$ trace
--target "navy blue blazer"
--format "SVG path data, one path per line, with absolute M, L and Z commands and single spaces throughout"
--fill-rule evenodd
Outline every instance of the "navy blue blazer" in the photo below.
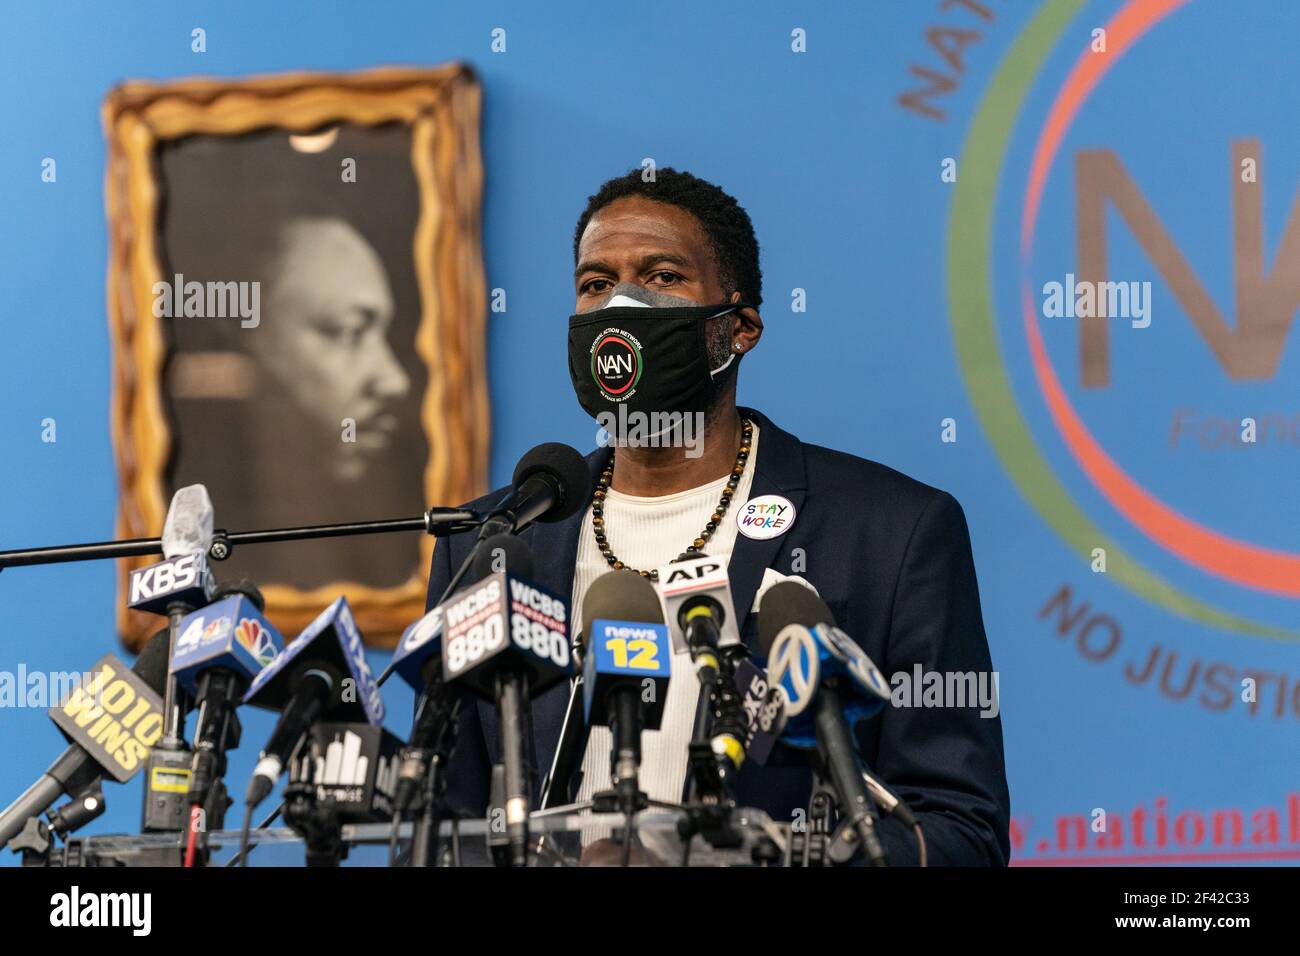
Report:
M 860 645 L 887 677 L 921 666 L 925 672 L 992 672 L 967 525 L 960 505 L 952 496 L 875 462 L 802 442 L 753 410 L 743 409 L 761 428 L 751 497 L 776 493 L 792 501 L 797 517 L 787 533 L 763 541 L 738 535 L 728 572 L 743 638 L 757 652 L 757 615 L 749 613 L 766 568 L 804 577 L 816 587 L 842 629 Z M 931 865 L 1005 865 L 1009 856 L 1009 808 L 1000 717 L 981 717 L 978 708 L 890 707 L 858 729 L 861 752 L 869 768 L 915 810 L 922 824 Z M 499 760 L 499 730 L 493 706 L 481 702 L 462 708 L 458 742 L 448 769 L 448 799 L 455 810 L 477 817 L 486 813 L 491 765 Z M 812 775 L 803 760 L 784 766 L 745 764 L 736 784 L 737 801 L 784 821 L 809 802 Z M 571 594 L 583 510 L 563 522 L 533 525 L 521 534 L 536 556 L 535 582 L 568 599 Z M 567 681 L 533 700 L 534 795 L 553 757 L 568 696 Z M 471 546 L 473 535 L 458 535 L 438 542 L 430 571 L 429 602 L 436 600 Z M 913 833 L 891 818 L 881 819 L 880 834 L 892 866 L 919 862 Z M 601 448 L 588 457 L 592 492 L 610 451 Z M 500 489 L 468 505 L 483 510 L 503 496 Z

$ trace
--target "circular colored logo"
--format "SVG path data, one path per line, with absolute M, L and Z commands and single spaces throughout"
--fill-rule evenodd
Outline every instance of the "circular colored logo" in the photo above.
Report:
M 1229 631 L 1295 641 L 1297 632 L 1250 619 L 1215 606 L 1198 594 L 1180 589 L 1118 543 L 1065 487 L 1032 432 L 1009 376 L 994 308 L 994 279 L 999 264 L 991 237 L 998 186 L 1017 187 L 1004 181 L 1008 147 L 1026 97 L 1084 0 L 1054 0 L 1043 5 L 1014 43 L 987 88 L 970 127 L 962 152 L 962 175 L 954 190 L 947 253 L 949 312 L 954 339 L 969 394 L 999 459 L 1033 508 L 1087 562 L 1100 550 L 1108 556 L 1108 575 L 1136 594 L 1182 617 Z M 1250 590 L 1286 597 L 1300 597 L 1300 554 L 1241 540 L 1177 509 L 1129 473 L 1086 424 L 1049 357 L 1030 274 L 1045 184 L 1072 124 L 1104 76 L 1149 31 L 1190 0 L 1127 0 L 1103 27 L 1108 53 L 1082 49 L 1050 104 L 1035 137 L 1027 178 L 1018 191 L 1020 220 L 1018 294 L 1026 345 L 1040 398 L 1072 463 L 1117 513 L 1149 541 L 1199 571 Z M 1096 150 L 1087 159 L 1085 186 L 1122 206 L 1127 217 L 1137 217 L 1138 203 L 1122 190 L 1130 181 L 1112 153 Z M 1150 229 L 1141 241 L 1153 245 Z
M 595 340 L 591 349 L 591 370 L 594 380 L 604 396 L 611 401 L 620 402 L 626 400 L 634 392 L 643 370 L 640 343 L 634 336 L 622 329 L 610 328 L 602 331 Z
M 808 628 L 795 624 L 789 624 L 779 633 L 770 650 L 768 664 L 769 681 L 784 692 L 785 704 L 784 710 L 787 717 L 796 717 L 807 709 L 816 695 L 820 673 L 820 660 L 816 647 L 816 639 Z

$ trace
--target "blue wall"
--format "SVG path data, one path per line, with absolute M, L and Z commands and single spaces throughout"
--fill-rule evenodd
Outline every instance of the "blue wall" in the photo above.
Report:
M 1247 859 L 1300 859 L 1300 834 L 1289 833 L 1286 800 L 1297 783 L 1300 659 L 1294 639 L 1250 637 L 1187 619 L 1089 569 L 1017 489 L 974 409 L 954 344 L 950 305 L 991 284 L 999 342 L 1020 412 L 1060 484 L 1115 544 L 1173 586 L 1235 615 L 1279 629 L 1300 627 L 1296 595 L 1270 595 L 1202 572 L 1140 534 L 1086 479 L 1054 430 L 1029 365 L 1020 316 L 1016 258 L 1022 188 L 1042 119 L 1091 33 L 1124 3 L 991 2 L 992 22 L 930 0 L 815 3 L 738 2 L 641 4 L 368 2 L 180 4 L 149 1 L 111 7 L 94 2 L 19 5 L 4 12 L 0 182 L 6 226 L 0 240 L 0 548 L 110 538 L 117 492 L 108 430 L 109 346 L 105 314 L 104 148 L 98 112 L 107 89 L 122 80 L 471 61 L 484 81 L 485 236 L 489 286 L 507 290 L 509 310 L 489 321 L 494 483 L 504 483 L 518 455 L 543 438 L 589 447 L 594 429 L 571 397 L 564 356 L 573 220 L 600 182 L 650 158 L 719 182 L 750 210 L 763 248 L 766 336 L 743 372 L 740 396 L 804 439 L 877 459 L 957 495 L 970 520 L 992 653 L 1000 675 L 1013 810 L 1031 835 L 1016 855 L 1025 860 L 1158 853 L 1179 861 L 1232 851 Z M 1253 136 L 1263 142 L 1266 260 L 1271 266 L 1300 176 L 1300 130 L 1294 123 L 1296 4 L 1218 5 L 1196 0 L 1158 25 L 1111 69 L 1070 130 L 1048 178 L 1031 274 L 1038 285 L 1075 268 L 1074 155 L 1078 149 L 1114 148 L 1224 313 L 1234 322 L 1227 168 L 1229 140 Z M 1110 453 L 1156 495 L 1221 532 L 1282 552 L 1300 547 L 1300 500 L 1293 493 L 1300 443 L 1216 451 L 1168 443 L 1170 409 L 1187 406 L 1228 417 L 1300 410 L 1294 341 L 1269 382 L 1229 382 L 1140 247 L 1112 213 L 1109 232 L 1113 277 L 1153 280 L 1155 320 L 1146 338 L 1114 327 L 1115 383 L 1103 393 L 1079 385 L 1076 326 L 1041 319 L 1048 349 L 1071 398 Z M 957 184 L 940 181 L 940 160 L 958 156 L 996 71 L 1043 7 L 1062 10 L 1063 29 L 1032 76 L 1009 137 L 994 206 L 991 241 L 991 274 L 949 276 L 949 214 Z M 112 566 L 91 563 L 0 574 L 0 669 L 78 670 L 115 645 Z M 1123 677 L 1156 645 L 1177 651 L 1176 679 L 1191 663 L 1286 676 L 1283 715 L 1274 714 L 1273 681 L 1261 678 L 1258 712 L 1237 701 L 1220 712 Z M 0 802 L 8 802 L 63 746 L 42 710 L 0 712 Z M 1133 843 L 1129 814 L 1142 806 L 1150 818 L 1238 807 L 1246 820 L 1245 842 L 1234 848 L 1188 837 Z M 1063 585 L 1123 631 L 1114 655 L 1094 663 L 1038 612 Z M 954 91 L 930 100 L 946 114 L 936 120 L 899 107 L 914 65 L 952 73 L 925 36 L 931 27 L 971 29 Z M 1054 818 L 1101 809 L 1123 820 L 1119 849 L 1058 847 Z M 111 790 L 98 832 L 132 830 L 138 818 L 139 781 Z M 230 779 L 244 781 L 269 720 L 251 714 Z M 1277 808 L 1279 840 L 1251 842 L 1253 812 Z M 393 730 L 404 733 L 409 695 L 390 687 Z M 190 52 L 190 29 L 207 29 L 207 53 Z M 42 158 L 58 160 L 58 183 L 41 182 Z M 507 30 L 507 52 L 490 53 L 490 30 Z M 807 313 L 791 313 L 792 289 L 807 289 Z M 57 419 L 58 443 L 41 443 L 41 422 Z M 807 53 L 790 52 L 793 28 L 807 30 Z M 940 441 L 942 419 L 957 420 L 957 443 Z

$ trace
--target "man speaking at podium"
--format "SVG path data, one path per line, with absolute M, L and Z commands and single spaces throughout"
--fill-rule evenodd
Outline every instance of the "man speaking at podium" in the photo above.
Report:
M 748 214 L 722 188 L 665 167 L 648 183 L 639 169 L 602 185 L 578 220 L 575 236 L 575 313 L 569 323 L 569 368 L 578 401 L 616 440 L 589 455 L 590 485 L 588 505 L 566 521 L 533 525 L 521 534 L 538 557 L 536 583 L 572 597 L 571 622 L 581 622 L 583 594 L 609 568 L 631 568 L 649 575 L 687 551 L 726 561 L 741 636 L 756 650 L 756 600 L 765 582 L 796 574 L 817 589 L 841 627 L 885 673 L 992 673 L 966 520 L 955 498 L 874 462 L 802 442 L 756 410 L 736 407 L 736 383 L 742 359 L 759 345 L 763 329 L 758 245 Z M 1008 858 L 1009 805 L 999 716 L 969 702 L 964 706 L 888 706 L 858 731 L 860 752 L 873 773 L 911 806 L 922 824 L 930 865 L 1004 865 Z M 675 655 L 661 730 L 645 734 L 640 786 L 654 799 L 680 802 L 698 687 L 687 656 Z M 448 802 L 460 811 L 480 816 L 486 811 L 492 764 L 499 759 L 499 736 L 494 709 L 466 701 L 448 774 Z M 736 800 L 782 821 L 808 806 L 813 776 L 805 766 L 756 766 L 747 761 L 736 784 Z M 532 710 L 535 762 L 545 772 L 555 751 L 568 698 L 567 685 L 538 696 Z M 607 730 L 596 728 L 586 751 L 579 800 L 611 786 Z M 428 600 L 436 601 L 472 542 L 461 536 L 440 541 L 432 561 Z M 877 829 L 892 866 L 918 862 L 915 838 L 901 823 L 885 816 Z M 827 408 L 832 420 L 848 423 L 867 408 Z M 677 413 L 677 425 L 667 435 L 653 431 L 663 412 Z M 502 497 L 499 490 L 469 506 L 484 509 Z

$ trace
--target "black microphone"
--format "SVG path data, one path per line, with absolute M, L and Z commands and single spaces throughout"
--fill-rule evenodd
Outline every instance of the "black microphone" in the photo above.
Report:
M 872 865 L 885 866 L 884 851 L 875 832 L 875 809 L 873 799 L 863 775 L 865 770 L 845 714 L 845 707 L 853 693 L 852 686 L 846 686 L 835 670 L 828 668 L 814 689 L 813 716 L 818 756 L 839 800 L 839 811 L 860 840 Z M 770 658 L 779 637 L 792 625 L 809 630 L 834 628 L 834 616 L 821 598 L 809 588 L 795 581 L 777 583 L 765 593 L 760 606 L 759 639 L 765 658 Z
M 520 459 L 513 474 L 511 491 L 491 510 L 478 535 L 479 543 L 499 533 L 517 533 L 536 521 L 551 522 L 561 521 L 577 513 L 585 505 L 591 478 L 585 459 L 572 447 L 559 443 L 544 443 L 533 448 Z
M 324 662 L 312 662 L 298 673 L 293 683 L 293 692 L 255 766 L 246 796 L 246 804 L 254 808 L 270 793 L 298 743 L 323 714 L 336 690 L 341 684 L 342 676 L 337 669 Z
M 28 819 L 40 814 L 51 806 L 61 795 L 76 796 L 98 778 L 110 773 L 122 783 L 140 769 L 143 755 L 136 753 L 132 763 L 112 767 L 113 759 L 108 753 L 93 754 L 80 744 L 72 743 L 24 793 L 0 814 L 0 848 L 23 829 Z M 163 694 L 168 676 L 169 630 L 165 628 L 155 633 L 145 644 L 130 672 L 159 698 Z M 157 731 L 161 730 L 161 708 L 154 714 Z M 137 716 L 132 725 L 139 726 L 142 719 Z
M 864 769 L 863 776 L 864 782 L 876 803 L 883 813 L 893 816 L 910 829 L 919 828 L 919 822 L 911 808 L 887 786 L 881 781 Z
M 722 624 L 725 620 L 725 612 L 720 603 L 709 595 L 694 595 L 686 599 L 678 609 L 677 622 L 682 629 L 688 647 L 691 651 L 693 661 L 705 648 L 716 650 L 719 646 Z
M 735 685 L 737 666 L 747 658 L 747 649 L 740 640 L 734 614 L 727 614 L 733 603 L 725 564 L 702 553 L 685 553 L 660 572 L 662 601 L 689 651 L 700 686 L 689 749 L 690 772 L 684 784 L 683 799 L 719 805 L 731 803 L 731 789 L 745 759 L 748 726 L 743 700 Z
M 244 703 L 281 712 L 281 716 L 255 767 L 246 796 L 247 808 L 255 807 L 270 793 L 287 761 L 313 724 L 327 713 L 341 722 L 365 720 L 374 726 L 383 723 L 384 703 L 365 658 L 363 642 L 345 598 L 338 598 L 268 665 L 257 674 L 244 698 Z
M 641 576 L 630 569 L 605 572 L 589 586 L 583 598 L 583 617 L 581 630 L 575 633 L 573 640 L 573 654 L 577 668 L 558 743 L 550 769 L 544 782 L 541 810 L 573 802 L 581 784 L 581 767 L 590 736 L 590 728 L 583 714 L 584 679 L 582 666 L 593 621 L 600 619 L 663 621 L 663 612 L 657 595 L 652 594 L 654 607 L 644 602 L 645 591 L 637 590 L 629 594 L 622 584 L 626 575 Z
M 414 723 L 409 743 L 403 754 L 394 797 L 394 815 L 404 815 L 428 773 L 431 762 L 436 755 L 448 760 L 454 739 L 454 720 L 460 697 L 459 689 L 443 680 L 442 626 L 443 606 L 439 605 L 405 631 L 394 661 L 394 670 L 410 682 L 418 694 Z M 506 570 L 530 579 L 533 573 L 532 551 L 519 539 L 507 534 L 491 539 L 490 546 L 477 552 L 463 587 L 470 587 L 497 571 Z M 409 663 L 417 663 L 418 670 L 413 670 Z
M 695 595 L 679 607 L 676 620 L 685 638 L 701 687 L 693 729 L 692 738 L 711 737 L 713 721 L 713 692 L 719 680 L 721 665 L 717 655 L 719 650 L 720 626 L 726 615 L 719 603 L 708 595 Z
M 458 587 L 488 539 L 500 534 L 517 534 L 536 521 L 558 522 L 577 514 L 585 505 L 592 487 L 591 476 L 585 461 L 575 449 L 559 443 L 545 443 L 530 450 L 517 464 L 512 481 L 512 488 L 482 520 L 473 548 L 450 579 L 437 603 L 445 602 Z
M 393 798 L 393 816 L 398 820 L 402 819 L 410 808 L 420 786 L 425 780 L 436 751 L 440 751 L 444 745 L 450 756 L 450 739 L 443 743 L 449 724 L 454 719 L 458 696 L 454 698 L 442 680 L 442 660 L 440 649 L 428 657 L 418 672 L 425 685 L 418 696 L 412 729 L 409 742 L 402 752 Z
M 443 623 L 444 679 L 496 704 L 500 722 L 501 758 L 505 820 L 510 862 L 518 867 L 528 864 L 528 815 L 531 808 L 530 699 L 572 674 L 567 600 L 543 589 L 506 567 L 445 601 Z M 488 559 L 500 548 L 505 555 L 514 547 L 507 533 L 481 541 L 475 561 Z
M 220 829 L 228 802 L 222 781 L 226 768 L 226 752 L 238 747 L 243 730 L 237 712 L 250 682 L 272 662 L 284 644 L 275 627 L 264 616 L 265 601 L 259 589 L 251 581 L 243 580 L 219 587 L 211 604 L 190 613 L 180 622 L 178 638 L 171 659 L 172 674 L 193 701 L 198 712 L 186 804 L 211 810 L 208 829 Z
M 591 608 L 584 601 L 584 629 L 589 645 L 583 670 L 583 700 L 587 727 L 605 725 L 611 730 L 613 794 L 618 809 L 629 816 L 645 806 L 638 782 L 643 730 L 659 730 L 671 672 L 671 647 L 659 597 L 654 585 L 638 573 L 622 569 L 604 574 L 591 586 L 602 585 Z M 594 797 L 598 807 L 607 797 Z
M 718 647 L 720 605 L 706 597 L 697 598 L 693 616 L 680 615 L 700 686 L 690 748 L 691 774 L 687 781 L 686 799 L 690 801 L 699 798 L 708 803 L 730 802 L 735 780 L 746 758 L 746 744 L 749 734 L 743 700 L 735 684 L 735 666 L 740 657 L 726 658 Z
M 721 650 L 727 664 L 733 664 L 746 655 L 747 651 L 738 631 L 726 562 L 695 551 L 681 555 L 668 565 L 659 569 L 659 587 L 666 620 L 673 632 L 675 650 L 679 653 L 688 648 L 689 639 L 686 634 L 688 626 L 696 630 L 696 639 Z

